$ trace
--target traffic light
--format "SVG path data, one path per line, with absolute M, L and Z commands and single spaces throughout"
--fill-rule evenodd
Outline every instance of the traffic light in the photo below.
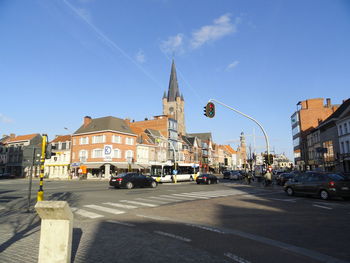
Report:
M 204 108 L 204 114 L 206 117 L 213 118 L 215 115 L 215 107 L 214 103 L 210 102 L 208 102 L 206 106 Z
M 45 159 L 51 159 L 51 157 L 56 155 L 56 153 L 52 151 L 55 150 L 56 150 L 56 146 L 51 144 L 48 144 L 46 148 L 45 157 Z
M 264 163 L 268 165 L 272 165 L 273 163 L 273 154 L 268 154 L 270 155 L 264 154 Z

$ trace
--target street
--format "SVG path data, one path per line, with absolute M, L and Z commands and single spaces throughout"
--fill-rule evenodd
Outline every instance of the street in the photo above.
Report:
M 175 184 L 159 184 L 157 188 L 116 189 L 110 188 L 107 181 L 62 181 L 44 180 L 44 200 L 64 200 L 68 202 L 74 215 L 72 262 L 265 262 L 350 262 L 349 242 L 350 201 L 339 200 L 324 201 L 317 198 L 298 196 L 288 197 L 280 186 L 263 187 L 256 183 L 245 185 L 240 182 L 220 179 L 220 183 L 211 185 L 198 185 L 194 182 L 186 182 Z M 30 213 L 26 213 L 28 202 L 28 180 L 0 180 L 0 262 L 37 262 L 40 227 L 39 219 L 33 209 L 35 203 L 38 180 L 33 180 L 32 205 Z

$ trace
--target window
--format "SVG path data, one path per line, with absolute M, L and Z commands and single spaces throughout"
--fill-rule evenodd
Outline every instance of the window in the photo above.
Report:
M 344 155 L 345 151 L 344 146 L 344 142 L 341 142 L 341 153 L 343 153 Z
M 127 150 L 125 153 L 125 158 L 132 157 L 133 157 L 133 151 L 131 150 Z
M 81 137 L 80 140 L 80 145 L 84 145 L 89 143 L 88 137 Z
M 300 142 L 300 138 L 298 137 L 293 140 L 293 145 L 294 147 L 299 146 Z
M 122 141 L 121 136 L 117 135 L 113 135 L 112 138 L 112 142 L 115 143 L 122 143 Z
M 67 145 L 66 142 L 62 142 L 61 147 L 62 150 L 66 150 L 67 149 Z
M 103 153 L 103 149 L 94 149 L 93 152 L 93 158 L 102 158 Z
M 85 162 L 87 160 L 88 156 L 88 151 L 86 150 L 82 150 L 80 151 L 79 152 L 79 158 L 81 162 Z
M 347 123 L 344 123 L 344 134 L 347 134 L 348 132 Z
M 293 136 L 299 133 L 300 131 L 300 126 L 299 125 L 297 126 L 296 127 L 292 129 L 292 134 Z
M 346 153 L 350 153 L 349 145 L 349 141 L 346 141 Z
M 126 141 L 125 143 L 129 145 L 133 145 L 134 143 L 134 139 L 132 138 L 128 138 L 127 136 Z
M 339 125 L 339 135 L 342 135 L 342 125 Z
M 92 141 L 92 143 L 104 143 L 106 138 L 105 139 L 105 135 L 100 135 L 96 136 L 93 136 Z
M 121 158 L 121 151 L 118 149 L 114 149 L 113 154 L 114 158 Z

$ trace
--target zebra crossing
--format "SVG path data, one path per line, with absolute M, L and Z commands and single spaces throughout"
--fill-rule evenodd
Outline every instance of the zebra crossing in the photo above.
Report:
M 153 196 L 142 198 L 135 198 L 132 200 L 120 200 L 117 202 L 105 202 L 101 204 L 91 204 L 85 205 L 81 208 L 73 207 L 72 212 L 80 217 L 92 219 L 107 217 L 110 215 L 119 215 L 127 213 L 130 210 L 141 208 L 153 208 L 174 203 L 191 201 L 198 200 L 206 200 L 214 198 L 230 196 L 237 195 L 248 195 L 253 194 L 258 192 L 256 191 L 252 191 L 249 193 L 240 190 L 234 189 L 227 190 L 207 191 L 202 191 L 183 193 L 175 193 L 167 195 L 161 195 Z

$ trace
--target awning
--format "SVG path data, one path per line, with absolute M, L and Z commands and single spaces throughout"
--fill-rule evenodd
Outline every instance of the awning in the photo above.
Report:
M 150 165 L 148 164 L 134 164 L 133 163 L 132 168 L 141 169 L 149 169 L 150 167 Z M 134 167 L 135 166 L 137 167 Z

